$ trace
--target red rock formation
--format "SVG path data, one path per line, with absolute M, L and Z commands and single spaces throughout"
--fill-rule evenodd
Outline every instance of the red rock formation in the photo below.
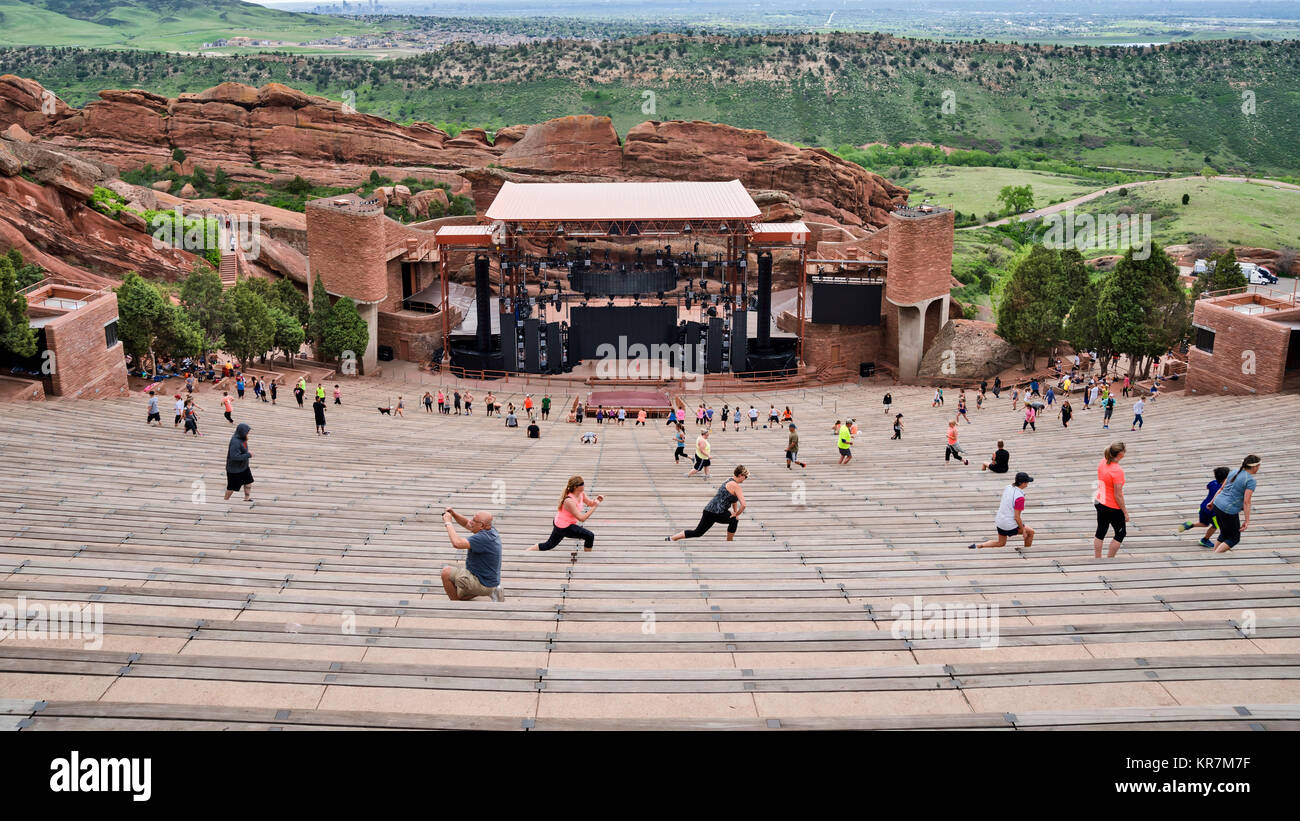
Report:
M 124 167 L 169 165 L 173 148 L 183 149 L 189 160 L 210 170 L 219 164 L 232 178 L 270 180 L 273 173 L 253 166 L 254 161 L 284 175 L 301 175 L 320 184 L 354 186 L 373 170 L 396 180 L 407 176 L 452 183 L 452 194 L 465 194 L 467 179 L 488 185 L 471 193 L 481 210 L 504 179 L 639 180 L 722 180 L 738 178 L 750 189 L 787 192 L 791 207 L 774 207 L 768 219 L 785 219 L 797 212 L 849 225 L 885 226 L 887 212 L 906 199 L 906 190 L 823 150 L 801 148 L 773 139 L 764 132 L 704 122 L 646 122 L 630 130 L 622 146 L 609 118 L 582 115 L 501 129 L 491 145 L 482 129 L 469 129 L 452 138 L 425 122 L 404 126 L 362 113 L 344 111 L 342 104 L 273 83 L 258 89 L 232 82 L 172 99 L 141 90 L 106 91 L 81 110 L 50 99 L 38 83 L 8 75 L 0 77 L 0 127 L 14 122 L 45 140 Z

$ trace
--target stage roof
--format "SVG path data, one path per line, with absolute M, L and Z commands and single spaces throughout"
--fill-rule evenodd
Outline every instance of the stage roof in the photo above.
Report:
M 505 182 L 486 212 L 487 219 L 514 222 L 551 221 L 704 220 L 754 220 L 761 212 L 738 179 L 727 182 L 633 182 L 611 183 L 519 183 Z

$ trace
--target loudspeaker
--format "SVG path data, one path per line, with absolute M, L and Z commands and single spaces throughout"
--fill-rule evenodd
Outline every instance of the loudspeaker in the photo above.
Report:
M 476 330 L 476 345 L 479 350 L 485 352 L 490 351 L 490 309 L 489 258 L 485 255 L 481 254 L 476 256 L 474 261 L 477 329 Z
M 743 310 L 735 310 L 732 314 L 730 362 L 730 368 L 733 372 L 746 370 L 747 357 L 747 312 Z
M 770 350 L 772 277 L 772 255 L 769 250 L 758 254 L 758 268 L 757 313 L 757 348 L 761 351 Z
M 875 362 L 860 362 L 860 377 L 870 377 L 874 375 L 875 369 Z
M 722 371 L 723 319 L 716 317 L 711 317 L 708 324 L 706 358 L 706 371 L 710 373 L 717 373 Z
M 517 351 L 517 327 L 513 314 L 504 314 L 500 316 L 501 329 L 501 349 L 503 357 L 504 369 L 509 372 L 515 372 L 519 370 Z
M 394 352 L 392 346 L 382 345 L 378 345 L 377 358 L 382 361 L 392 361 L 394 358 Z
M 540 373 L 539 353 L 540 333 L 540 321 L 534 318 L 524 319 L 525 362 L 522 371 L 529 373 Z
M 546 326 L 547 354 L 547 372 L 551 374 L 558 374 L 563 372 L 563 354 L 561 346 L 561 339 L 560 324 L 556 322 L 548 322 Z

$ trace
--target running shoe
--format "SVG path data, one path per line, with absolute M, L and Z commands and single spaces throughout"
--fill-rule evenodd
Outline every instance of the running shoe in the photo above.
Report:
M 1195 527 L 1195 524 L 1189 521 L 1184 521 L 1180 526 L 1177 532 L 1181 533 L 1191 529 Z
M 1198 542 L 1199 545 L 1206 548 L 1213 548 L 1214 546 L 1212 543 L 1203 537 Z

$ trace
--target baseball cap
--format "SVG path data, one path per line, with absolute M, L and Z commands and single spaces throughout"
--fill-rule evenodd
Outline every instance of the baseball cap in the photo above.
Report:
M 1034 479 L 1026 473 L 1022 471 L 1017 473 L 1015 477 L 1015 484 L 1030 483 L 1034 481 Z

